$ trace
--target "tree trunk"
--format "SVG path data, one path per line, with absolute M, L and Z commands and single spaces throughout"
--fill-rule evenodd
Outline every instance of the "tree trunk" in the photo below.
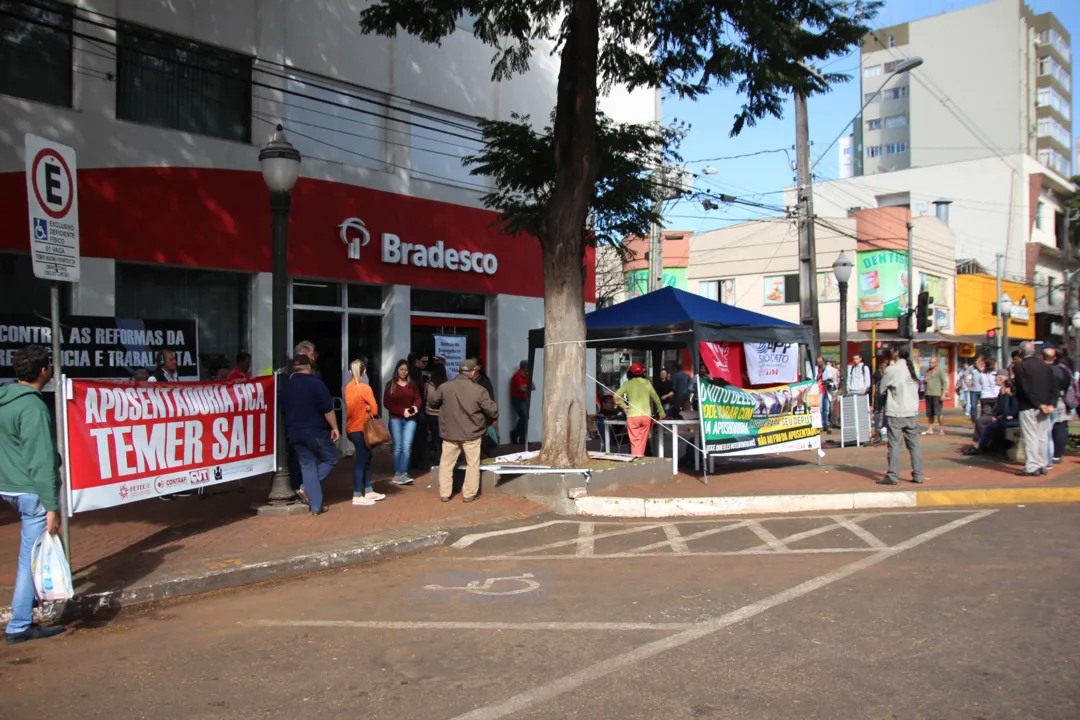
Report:
M 574 467 L 586 461 L 586 366 L 583 257 L 585 220 L 594 195 L 599 163 L 596 130 L 599 17 L 597 0 L 574 0 L 567 23 L 568 31 L 561 57 L 554 128 L 556 175 L 545 233 L 541 238 L 545 297 L 545 322 L 543 426 L 541 462 L 552 467 Z

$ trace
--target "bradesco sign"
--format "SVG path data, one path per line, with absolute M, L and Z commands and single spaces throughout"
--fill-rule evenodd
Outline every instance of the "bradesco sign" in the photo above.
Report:
M 426 243 L 404 241 L 395 233 L 385 232 L 381 234 L 380 260 L 385 264 L 397 264 L 421 268 L 442 269 L 461 272 L 471 272 L 483 275 L 494 275 L 498 269 L 498 260 L 494 254 L 477 251 L 472 251 L 446 246 L 443 240 Z M 352 260 L 362 260 L 362 249 L 370 243 L 371 235 L 362 219 L 353 217 L 345 220 L 338 226 L 342 243 L 346 245 L 348 258 Z

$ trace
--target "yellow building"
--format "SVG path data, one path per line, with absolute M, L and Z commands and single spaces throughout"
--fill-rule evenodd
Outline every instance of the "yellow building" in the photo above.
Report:
M 995 312 L 995 304 L 997 300 L 997 280 L 991 275 L 956 275 L 956 306 L 954 310 L 956 321 L 955 335 L 985 335 L 989 330 L 997 328 L 997 318 Z M 1010 340 L 1035 340 L 1035 292 L 1032 286 L 1003 280 L 1001 284 L 1002 292 L 1008 294 L 1013 304 L 1012 317 L 1009 323 L 1008 334 Z

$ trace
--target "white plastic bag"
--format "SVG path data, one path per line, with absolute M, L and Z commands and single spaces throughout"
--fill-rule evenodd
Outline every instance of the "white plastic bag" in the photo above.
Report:
M 38 599 L 43 602 L 66 600 L 73 597 L 73 586 L 70 568 L 60 538 L 45 531 L 32 547 L 31 564 L 33 580 Z

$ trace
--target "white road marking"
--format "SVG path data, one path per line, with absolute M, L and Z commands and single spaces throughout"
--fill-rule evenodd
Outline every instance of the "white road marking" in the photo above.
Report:
M 703 622 L 691 628 L 639 647 L 564 676 L 553 681 L 516 695 L 502 702 L 489 705 L 458 716 L 455 720 L 496 720 L 527 709 L 537 704 L 551 701 L 588 683 L 665 652 L 711 635 L 725 628 L 745 621 L 775 607 L 788 603 L 880 563 L 898 554 L 993 513 L 993 509 L 970 514 L 916 536 L 901 544 L 880 550 L 869 556 L 728 613 Z
M 461 538 L 450 546 L 457 549 L 463 549 L 485 538 L 525 532 L 542 528 L 558 524 L 567 524 L 575 521 L 561 520 L 554 520 L 541 523 L 514 528 L 493 531 L 482 533 L 470 534 Z
M 594 554 L 595 544 L 593 535 L 595 527 L 594 523 L 588 522 L 584 522 L 579 525 L 578 543 L 575 556 L 582 557 L 592 556 Z
M 426 585 L 421 588 L 426 591 L 461 591 L 472 594 L 488 596 L 508 596 L 525 594 L 537 590 L 541 587 L 541 583 L 537 581 L 532 573 L 523 573 L 519 575 L 492 577 L 485 578 L 483 584 L 478 580 L 470 581 L 464 586 L 453 587 L 437 585 Z M 499 591 L 493 589 L 497 583 L 508 583 L 515 584 L 520 583 L 520 587 Z
M 673 553 L 682 554 L 689 551 L 686 540 L 681 535 L 676 525 L 672 523 L 664 523 L 663 528 L 667 539 L 665 544 L 669 546 Z
M 748 521 L 747 525 L 768 547 L 777 552 L 786 552 L 790 549 L 774 535 L 762 526 L 760 522 L 756 521 Z
M 661 523 L 652 523 L 654 524 L 635 525 L 628 528 L 625 524 L 620 524 L 623 529 L 599 534 L 600 535 L 592 535 L 589 542 L 595 542 L 595 540 L 653 530 L 660 527 Z M 519 557 L 525 554 L 564 547 L 576 544 L 580 542 L 580 538 L 574 538 L 543 545 L 514 551 L 508 554 Z
M 248 626 L 274 627 L 348 628 L 357 629 L 418 630 L 501 630 L 513 631 L 520 630 L 557 631 L 621 631 L 642 630 L 661 631 L 682 630 L 697 626 L 699 623 L 587 622 L 494 622 L 414 621 L 284 620 L 245 620 L 237 624 Z
M 837 516 L 832 519 L 840 526 L 849 531 L 865 542 L 871 547 L 878 549 L 887 548 L 887 544 L 858 524 L 864 516 L 857 518 L 848 518 L 841 516 Z
M 705 530 L 685 536 L 681 536 L 684 541 L 690 541 L 746 527 L 746 520 L 736 522 Z M 661 548 L 669 545 L 669 540 L 654 543 L 630 550 L 627 556 L 631 556 L 651 550 Z M 672 522 L 672 525 L 678 525 Z M 688 552 L 688 549 L 682 552 Z
M 738 556 L 774 556 L 822 554 L 855 554 L 872 552 L 876 549 L 867 547 L 791 549 L 781 552 L 759 546 L 758 548 L 734 551 L 695 551 L 679 553 L 677 557 L 715 557 Z M 631 550 L 624 552 L 579 557 L 571 555 L 529 555 L 526 559 L 547 561 L 552 560 L 603 560 L 633 558 L 666 557 L 674 557 L 670 552 L 641 552 Z M 491 556 L 459 558 L 464 562 L 478 562 L 518 561 L 524 559 L 519 555 L 491 555 Z M 666 541 L 662 544 L 667 545 Z

